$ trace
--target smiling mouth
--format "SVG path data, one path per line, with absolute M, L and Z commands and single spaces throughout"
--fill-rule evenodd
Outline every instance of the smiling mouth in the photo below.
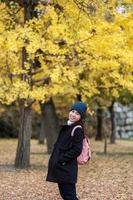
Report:
M 71 117 L 72 120 L 75 120 L 75 118 Z

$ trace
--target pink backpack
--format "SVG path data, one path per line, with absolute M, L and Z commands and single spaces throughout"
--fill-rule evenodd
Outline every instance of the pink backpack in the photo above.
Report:
M 83 140 L 83 146 L 81 154 L 77 157 L 77 161 L 79 165 L 83 165 L 87 163 L 87 161 L 89 161 L 91 157 L 91 155 L 90 142 L 87 136 L 85 136 L 85 138 Z M 74 134 L 75 129 L 80 128 L 82 128 L 82 126 L 78 125 L 74 127 L 71 133 L 71 136 L 75 135 Z

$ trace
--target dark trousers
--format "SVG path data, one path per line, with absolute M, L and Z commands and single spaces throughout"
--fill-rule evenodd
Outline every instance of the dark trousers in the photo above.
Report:
M 78 200 L 78 198 L 76 196 L 76 184 L 62 183 L 58 183 L 58 187 L 60 192 L 61 198 L 62 196 L 63 200 Z

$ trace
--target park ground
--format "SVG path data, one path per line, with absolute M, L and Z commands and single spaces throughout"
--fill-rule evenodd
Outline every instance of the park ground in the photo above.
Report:
M 77 186 L 77 190 L 78 196 L 80 200 L 133 200 L 133 141 L 116 140 L 116 144 L 111 145 L 108 141 L 108 154 L 106 155 L 103 154 L 104 142 L 95 142 L 92 138 L 91 142 L 92 150 L 92 159 L 87 165 L 79 167 L 79 174 Z M 23 170 L 15 169 L 13 163 L 14 165 L 15 154 L 17 143 L 17 139 L 0 139 L 0 200 L 61 200 L 56 183 L 50 183 L 45 181 L 47 171 L 48 159 L 49 157 L 46 152 L 46 145 L 38 145 L 37 140 L 32 140 L 31 145 L 31 167 L 27 170 Z

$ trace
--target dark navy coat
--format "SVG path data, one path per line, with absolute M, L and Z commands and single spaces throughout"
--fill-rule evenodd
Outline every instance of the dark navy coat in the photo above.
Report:
M 77 181 L 78 167 L 77 160 L 77 156 L 79 156 L 82 150 L 82 144 L 84 136 L 83 129 L 79 128 L 76 129 L 74 133 L 74 136 L 71 136 L 71 132 L 75 125 L 82 125 L 77 122 L 73 123 L 75 124 L 69 125 L 63 125 L 61 129 L 59 135 L 55 144 L 54 147 L 53 151 L 49 160 L 48 169 L 48 173 L 46 179 L 47 181 L 59 183 L 76 183 Z M 64 163 L 65 165 L 61 164 Z

